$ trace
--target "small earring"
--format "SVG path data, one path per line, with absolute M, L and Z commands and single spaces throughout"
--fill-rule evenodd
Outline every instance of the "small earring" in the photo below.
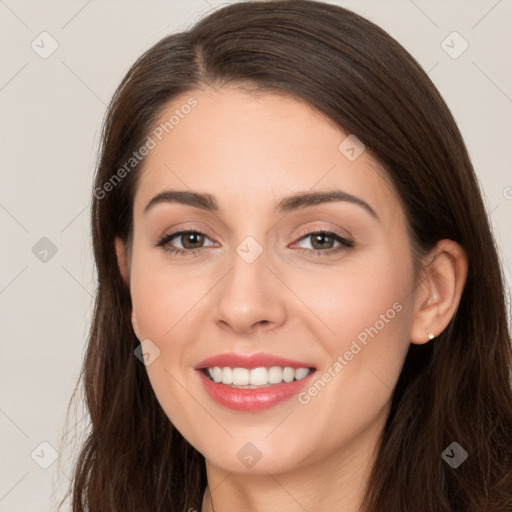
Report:
M 427 334 L 429 340 L 431 340 L 436 336 L 432 333 L 430 333 L 428 329 L 425 329 L 425 333 Z

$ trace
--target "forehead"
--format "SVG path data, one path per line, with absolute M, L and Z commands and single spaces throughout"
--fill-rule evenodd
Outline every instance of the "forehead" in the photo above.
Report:
M 279 198 L 297 191 L 317 191 L 339 189 L 363 199 L 384 217 L 396 214 L 398 201 L 384 171 L 367 150 L 354 159 L 362 148 L 354 145 L 353 137 L 346 133 L 329 119 L 302 101 L 286 95 L 255 92 L 230 87 L 219 89 L 208 88 L 204 91 L 192 91 L 177 98 L 164 110 L 150 135 L 155 145 L 145 159 L 135 197 L 135 212 L 141 212 L 153 196 L 167 189 L 192 190 L 210 193 L 219 199 L 220 211 L 239 208 L 261 210 L 266 208 L 273 209 Z

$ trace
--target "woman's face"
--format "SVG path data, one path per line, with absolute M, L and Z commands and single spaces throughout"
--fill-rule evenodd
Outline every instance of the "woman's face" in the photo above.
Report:
M 208 463 L 228 471 L 244 473 L 281 472 L 316 463 L 339 462 L 342 456 L 362 461 L 375 444 L 388 414 L 392 393 L 410 342 L 414 275 L 404 215 L 397 198 L 376 161 L 353 139 L 305 104 L 286 96 L 257 94 L 233 88 L 190 92 L 172 103 L 161 119 L 167 129 L 155 129 L 135 196 L 133 244 L 128 264 L 134 329 L 145 350 L 148 375 L 157 398 L 170 420 L 189 442 L 204 455 Z M 218 384 L 206 378 L 204 367 L 219 368 L 211 371 Z M 231 378 L 241 387 L 251 381 L 256 388 L 232 387 Z M 185 229 L 193 234 L 173 235 Z M 199 200 L 193 193 L 208 196 Z

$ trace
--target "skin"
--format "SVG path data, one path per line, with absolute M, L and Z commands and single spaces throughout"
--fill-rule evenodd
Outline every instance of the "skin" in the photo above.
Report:
M 253 511 L 340 510 L 358 512 L 377 445 L 389 411 L 391 396 L 410 343 L 428 343 L 427 329 L 437 335 L 447 326 L 457 307 L 466 277 L 468 259 L 459 245 L 443 239 L 425 259 L 426 270 L 421 280 L 416 282 L 405 217 L 395 193 L 378 163 L 367 150 L 352 162 L 337 148 L 347 134 L 319 113 L 298 100 L 283 95 L 254 93 L 234 86 L 193 91 L 174 100 L 162 117 L 163 122 L 193 94 L 199 103 L 147 156 L 133 202 L 134 226 L 132 247 L 126 247 L 118 238 L 115 243 L 120 269 L 130 288 L 133 306 L 132 321 L 138 340 L 150 339 L 161 353 L 146 369 L 157 398 L 174 426 L 205 457 L 208 483 L 201 510 L 222 512 Z M 305 405 L 294 396 L 269 409 L 257 412 L 235 411 L 215 403 L 204 390 L 193 367 L 207 357 L 231 351 L 243 354 L 266 352 L 293 359 L 311 361 L 322 376 L 365 329 L 373 325 L 397 302 L 402 309 Z M 377 220 L 363 207 L 345 201 L 320 204 L 282 215 L 272 211 L 281 198 L 297 192 L 334 190 L 338 188 L 367 202 L 378 216 Z M 155 195 L 167 189 L 200 191 L 214 195 L 220 207 L 216 213 L 177 203 L 159 203 L 144 214 L 144 208 Z M 186 228 L 199 230 L 207 235 L 203 242 L 177 236 L 168 245 L 203 248 L 196 254 L 174 255 L 155 245 L 162 236 Z M 354 242 L 354 248 L 327 255 L 341 244 L 329 237 L 319 246 L 312 236 L 300 236 L 303 230 L 334 230 Z M 248 235 L 254 238 L 264 251 L 250 264 L 236 253 L 236 248 Z M 257 447 L 262 458 L 250 469 L 236 455 L 248 441 Z M 323 253 L 316 256 L 307 251 L 315 248 Z

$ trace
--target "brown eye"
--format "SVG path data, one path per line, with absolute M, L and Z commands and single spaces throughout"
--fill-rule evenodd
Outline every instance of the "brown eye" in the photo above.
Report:
M 184 248 L 191 249 L 197 248 L 198 246 L 200 247 L 202 243 L 204 243 L 205 236 L 203 234 L 196 232 L 187 232 L 180 235 L 180 239 Z
M 303 233 L 298 243 L 303 243 L 304 240 L 310 241 L 311 248 L 303 247 L 304 250 L 318 256 L 329 255 L 353 248 L 355 244 L 352 241 L 348 240 L 336 232 L 330 231 L 325 231 L 315 231 Z
M 209 240 L 209 238 L 206 234 L 196 230 L 184 230 L 164 235 L 155 245 L 162 248 L 166 251 L 177 254 L 194 254 L 202 250 L 205 246 L 205 240 Z M 213 245 L 212 243 L 207 245 Z
M 324 233 L 320 233 L 316 234 L 309 235 L 312 241 L 312 245 L 314 249 L 331 249 L 335 242 L 334 237 L 328 235 Z

